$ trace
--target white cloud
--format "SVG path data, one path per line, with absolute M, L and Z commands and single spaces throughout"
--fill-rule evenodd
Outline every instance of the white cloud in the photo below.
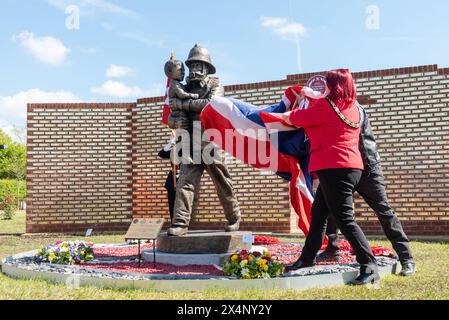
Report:
M 95 11 L 97 9 L 103 12 L 134 18 L 139 15 L 134 11 L 124 8 L 113 3 L 105 0 L 46 0 L 49 4 L 65 12 L 66 8 L 71 5 L 76 5 L 80 7 L 81 14 L 93 14 Z
M 148 89 L 144 89 L 140 87 L 136 86 L 129 86 L 122 82 L 108 80 L 103 84 L 99 87 L 95 87 L 91 88 L 91 93 L 118 98 L 129 98 L 142 97 L 163 96 L 164 88 L 163 84 L 155 84 L 152 88 Z
M 260 16 L 260 22 L 263 27 L 271 29 L 273 33 L 281 37 L 281 39 L 294 42 L 296 47 L 297 55 L 297 60 L 298 68 L 299 72 L 302 72 L 302 68 L 300 38 L 306 35 L 307 31 L 303 24 L 295 22 L 290 22 L 287 18 L 279 17 L 272 17 Z
M 36 88 L 25 91 L 23 91 L 11 96 L 0 96 L 0 128 L 4 129 L 5 132 L 11 132 L 13 125 L 24 126 L 26 122 L 27 106 L 28 103 L 66 103 L 81 102 L 80 98 L 70 91 L 45 91 Z
M 263 27 L 279 27 L 284 25 L 287 24 L 288 20 L 285 18 L 273 17 L 269 17 L 261 16 L 260 19 L 261 23 Z
M 20 43 L 22 47 L 24 47 L 28 53 L 32 55 L 35 59 L 48 64 L 57 66 L 64 63 L 70 51 L 70 49 L 65 46 L 62 41 L 56 38 L 48 36 L 44 37 L 35 37 L 33 33 L 25 31 L 17 35 L 12 36 L 13 41 Z
M 106 76 L 109 77 L 116 78 L 133 76 L 135 75 L 135 71 L 131 68 L 123 66 L 115 65 L 116 64 L 111 64 L 106 71 Z
M 286 38 L 290 36 L 302 36 L 306 34 L 306 30 L 304 26 L 302 24 L 298 23 L 290 23 L 283 26 L 281 26 L 273 31 L 274 33 Z
M 273 33 L 277 35 L 281 36 L 281 38 L 285 40 L 296 41 L 302 36 L 306 35 L 306 28 L 301 23 L 293 22 L 289 22 L 288 19 L 280 17 L 269 17 L 261 16 L 260 18 L 261 26 L 272 29 Z

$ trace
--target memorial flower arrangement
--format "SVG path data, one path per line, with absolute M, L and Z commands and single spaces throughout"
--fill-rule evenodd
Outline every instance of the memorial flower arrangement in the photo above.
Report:
M 66 265 L 81 264 L 94 259 L 93 245 L 95 244 L 76 240 L 78 241 L 69 241 L 65 242 L 61 241 L 54 244 L 49 244 L 40 248 L 34 257 L 36 262 L 41 263 L 49 263 Z
M 269 252 L 259 253 L 261 252 L 249 252 L 246 250 L 242 250 L 241 252 L 237 252 L 228 257 L 224 262 L 223 269 L 224 274 L 228 276 L 236 276 L 240 279 L 272 278 L 281 276 L 283 272 L 283 268 L 282 264 L 275 260 Z

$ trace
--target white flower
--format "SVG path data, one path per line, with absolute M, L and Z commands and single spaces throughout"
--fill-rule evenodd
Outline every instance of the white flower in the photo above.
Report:
M 248 276 L 250 272 L 248 268 L 242 268 L 241 273 L 243 277 Z

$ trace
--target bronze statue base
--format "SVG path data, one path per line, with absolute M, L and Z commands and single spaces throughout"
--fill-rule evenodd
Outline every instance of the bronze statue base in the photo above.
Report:
M 213 231 L 202 231 L 189 231 L 186 235 L 177 237 L 169 236 L 165 233 L 162 233 L 157 240 L 157 251 L 164 253 L 195 254 L 217 254 L 232 253 L 239 250 L 250 250 L 253 244 L 243 242 L 243 236 L 253 234 L 250 232 L 239 231 L 235 232 Z

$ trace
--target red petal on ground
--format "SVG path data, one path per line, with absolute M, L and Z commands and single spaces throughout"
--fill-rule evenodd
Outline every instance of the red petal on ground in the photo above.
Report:
M 129 246 L 106 247 L 94 247 L 94 254 L 95 258 L 116 258 L 131 257 L 136 256 L 137 258 L 138 252 L 138 245 L 131 245 Z M 152 244 L 144 244 L 140 246 L 142 251 L 146 249 L 151 249 L 153 248 Z
M 257 235 L 255 236 L 254 245 L 259 245 L 276 244 L 280 244 L 280 240 L 274 237 L 264 236 L 259 236 Z
M 386 247 L 380 246 L 373 246 L 372 249 L 374 256 L 379 256 L 394 257 L 395 255 L 393 251 Z
M 224 273 L 212 266 L 191 265 L 189 266 L 178 266 L 163 264 L 157 264 L 155 268 L 152 263 L 143 262 L 140 269 L 137 262 L 100 263 L 94 264 L 90 264 L 81 266 L 84 268 L 105 270 L 119 272 L 123 272 L 143 274 L 159 274 L 200 275 L 214 275 L 220 276 Z M 274 259 L 285 265 L 294 263 L 299 257 L 302 251 L 302 246 L 293 244 L 269 244 L 265 246 L 272 255 Z M 114 258 L 137 257 L 138 249 L 138 245 L 125 246 L 94 248 L 94 252 L 95 258 Z M 339 246 L 343 253 L 337 260 L 325 261 L 320 261 L 317 265 L 348 264 L 356 263 L 355 257 L 352 253 L 352 249 L 347 241 L 341 240 Z M 394 256 L 393 252 L 389 249 L 385 247 L 372 247 L 373 253 L 377 256 Z M 152 249 L 152 244 L 141 245 L 141 250 L 148 249 Z
M 143 262 L 140 268 L 138 265 L 138 262 L 120 262 L 112 264 L 103 263 L 83 265 L 82 268 L 90 269 L 105 270 L 115 272 L 121 272 L 141 274 L 160 274 L 183 275 L 211 275 L 222 276 L 223 272 L 212 266 L 191 265 L 187 266 L 177 266 L 157 263 L 155 268 L 153 265 L 153 263 Z

